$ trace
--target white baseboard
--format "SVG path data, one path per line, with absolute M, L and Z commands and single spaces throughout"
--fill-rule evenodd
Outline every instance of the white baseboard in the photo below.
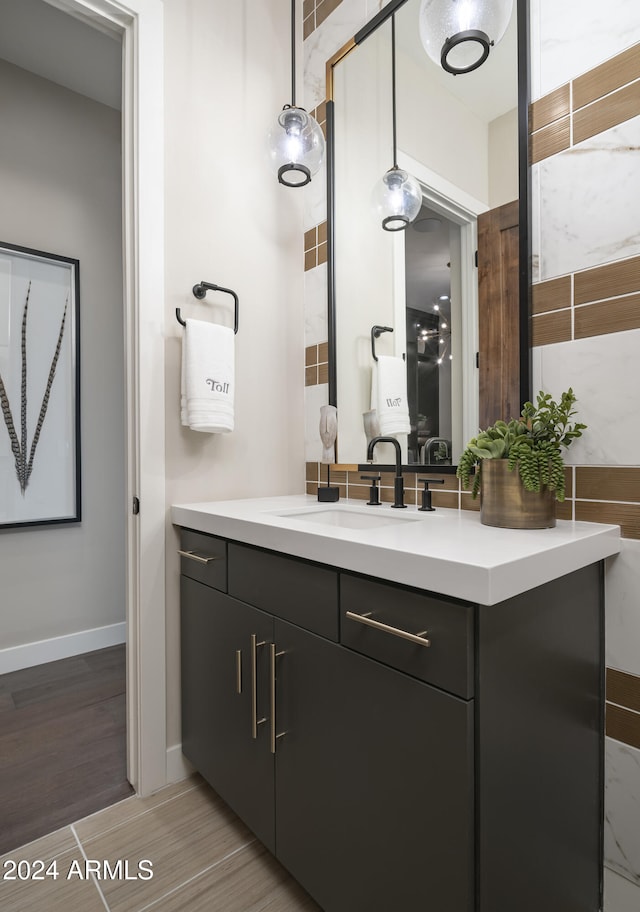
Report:
M 18 670 L 120 644 L 126 642 L 126 622 L 115 624 L 83 631 L 67 635 L 25 644 L 0 650 L 0 675 Z
M 175 783 L 187 778 L 193 774 L 194 768 L 182 753 L 181 744 L 178 744 L 168 748 L 167 747 L 166 758 L 167 784 Z

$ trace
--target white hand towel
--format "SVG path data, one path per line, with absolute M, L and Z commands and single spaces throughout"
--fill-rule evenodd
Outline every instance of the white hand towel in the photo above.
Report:
M 378 362 L 373 364 L 372 381 L 371 408 L 376 409 L 381 435 L 386 436 L 409 433 L 411 429 L 408 410 L 407 393 L 406 366 L 403 359 L 391 356 L 378 355 Z
M 183 337 L 181 391 L 181 423 L 193 430 L 212 433 L 228 433 L 234 430 L 234 332 L 231 328 L 212 323 L 187 319 Z

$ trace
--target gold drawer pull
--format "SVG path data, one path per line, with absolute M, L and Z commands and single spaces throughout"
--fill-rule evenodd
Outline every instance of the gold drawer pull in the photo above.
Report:
M 276 733 L 276 660 L 285 654 L 285 651 L 276 651 L 276 646 L 273 642 L 269 647 L 270 659 L 270 721 L 271 725 L 270 736 L 270 749 L 272 754 L 276 754 L 276 746 L 277 740 L 283 737 L 288 732 Z
M 268 644 L 264 640 L 258 641 L 256 634 L 250 634 L 251 661 L 251 732 L 253 740 L 257 739 L 258 733 L 258 726 L 265 723 L 268 719 L 264 718 L 258 719 L 257 714 L 257 706 L 258 696 L 257 689 L 258 685 L 257 680 L 257 649 Z
M 431 643 L 426 637 L 427 630 L 416 634 L 414 634 L 375 620 L 367 615 L 361 615 L 347 610 L 346 617 L 350 619 L 390 634 L 396 636 L 425 647 L 430 647 Z
M 184 557 L 195 561 L 201 563 L 207 564 L 214 561 L 221 559 L 219 556 L 215 556 L 203 557 L 197 554 L 193 551 L 187 551 L 178 549 L 178 554 Z

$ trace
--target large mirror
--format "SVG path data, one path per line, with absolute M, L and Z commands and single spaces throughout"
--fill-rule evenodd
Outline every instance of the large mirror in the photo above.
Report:
M 453 471 L 466 441 L 477 432 L 481 419 L 481 359 L 491 385 L 491 372 L 501 372 L 499 346 L 517 346 L 520 356 L 508 361 L 519 404 L 529 396 L 528 305 L 527 105 L 528 101 L 526 0 L 516 3 L 506 35 L 477 71 L 453 76 L 426 55 L 418 31 L 419 0 L 393 0 L 328 64 L 329 184 L 329 400 L 339 408 L 338 463 L 365 463 L 368 439 L 376 429 L 377 376 L 372 390 L 375 360 L 380 355 L 404 359 L 410 431 L 399 435 L 404 463 Z M 517 233 L 515 291 L 508 291 L 509 307 L 519 311 L 509 340 L 498 338 L 494 352 L 485 352 L 487 327 L 500 337 L 498 318 L 483 301 L 482 278 L 491 267 L 477 264 L 478 234 L 482 256 L 487 257 L 485 225 L 497 211 L 503 214 L 511 204 Z M 393 164 L 392 12 L 395 22 L 397 162 L 420 182 L 423 208 L 405 231 L 383 231 L 372 202 L 373 187 Z M 393 449 L 384 445 L 376 448 L 376 462 L 393 463 Z

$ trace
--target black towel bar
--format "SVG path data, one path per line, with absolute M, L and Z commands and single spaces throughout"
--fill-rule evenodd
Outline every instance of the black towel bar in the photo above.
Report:
M 237 334 L 239 322 L 239 302 L 238 295 L 232 290 L 215 284 L 204 282 L 194 285 L 192 291 L 194 296 L 200 300 L 204 299 L 208 290 L 218 291 L 232 295 L 234 299 L 235 308 L 234 313 L 234 334 Z M 178 321 L 182 326 L 186 326 L 186 322 L 182 318 L 180 308 L 176 308 L 176 317 Z

